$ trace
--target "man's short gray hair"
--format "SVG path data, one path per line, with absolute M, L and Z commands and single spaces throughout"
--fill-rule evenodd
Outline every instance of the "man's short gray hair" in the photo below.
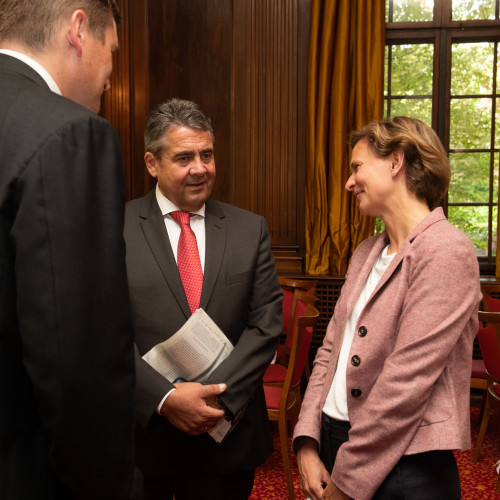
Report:
M 212 143 L 215 143 L 213 130 L 210 119 L 205 115 L 197 104 L 191 101 L 173 98 L 152 108 L 147 117 L 147 121 L 144 136 L 145 152 L 151 152 L 155 157 L 159 157 L 161 151 L 168 148 L 165 137 L 167 130 L 174 126 L 185 126 L 210 132 Z

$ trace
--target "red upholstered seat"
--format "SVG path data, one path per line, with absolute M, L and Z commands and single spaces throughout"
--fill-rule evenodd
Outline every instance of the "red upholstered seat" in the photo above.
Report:
M 264 386 L 265 396 L 267 408 L 270 409 L 278 410 L 279 408 L 282 392 L 282 387 Z
M 480 326 L 477 336 L 479 341 L 481 352 L 487 373 L 492 377 L 500 379 L 500 354 L 497 337 L 497 330 L 495 324 L 490 324 L 485 327 Z M 500 313 L 492 313 L 496 316 L 498 314 L 500 319 Z
M 487 378 L 486 368 L 485 367 L 484 360 L 480 359 L 473 359 L 472 362 L 471 377 L 474 378 L 482 379 L 486 380 Z
M 481 283 L 481 291 L 483 296 L 482 301 L 484 311 L 489 312 L 500 312 L 500 284 L 496 283 Z
M 285 366 L 274 363 L 267 368 L 265 373 L 263 379 L 264 384 L 273 383 L 283 383 L 285 379 L 287 370 Z
M 500 312 L 500 299 L 498 298 L 491 297 L 490 295 L 486 294 L 487 310 L 490 312 Z

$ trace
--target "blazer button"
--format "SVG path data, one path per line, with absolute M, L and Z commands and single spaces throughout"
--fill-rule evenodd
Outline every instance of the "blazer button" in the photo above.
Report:
M 351 389 L 351 395 L 356 398 L 360 397 L 362 393 L 363 392 L 359 389 L 355 388 L 356 389 Z
M 361 360 L 359 356 L 355 355 L 351 358 L 351 361 L 352 365 L 356 367 L 360 365 Z
M 367 334 L 367 330 L 365 326 L 360 326 L 358 330 L 358 335 L 361 337 L 365 337 Z

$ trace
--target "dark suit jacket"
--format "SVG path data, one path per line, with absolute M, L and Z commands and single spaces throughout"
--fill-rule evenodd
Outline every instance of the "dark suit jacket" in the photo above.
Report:
M 0 54 L 0 458 L 0 498 L 4 500 L 130 498 L 134 466 L 133 441 L 134 423 L 133 410 L 134 376 L 132 327 L 126 286 L 125 249 L 122 234 L 125 195 L 120 147 L 116 132 L 108 122 L 73 102 L 50 91 L 37 73 L 17 59 Z
M 140 421 L 146 431 L 138 431 L 138 452 L 140 464 L 146 475 L 161 475 L 188 465 L 201 467 L 208 472 L 230 472 L 250 469 L 263 462 L 272 450 L 272 445 L 262 384 L 262 376 L 276 349 L 282 323 L 281 305 L 282 295 L 274 264 L 266 222 L 261 216 L 209 199 L 206 203 L 206 251 L 203 287 L 200 304 L 236 347 L 229 357 L 213 372 L 208 383 L 226 382 L 228 388 L 220 397 L 234 415 L 249 402 L 243 418 L 220 447 L 207 435 L 192 437 L 177 430 L 155 412 L 156 407 L 172 385 L 140 359 L 138 363 L 137 404 Z M 190 316 L 188 304 L 160 209 L 153 189 L 147 196 L 127 203 L 125 221 L 125 237 L 127 248 L 127 267 L 135 330 L 135 338 L 141 355 L 176 332 Z

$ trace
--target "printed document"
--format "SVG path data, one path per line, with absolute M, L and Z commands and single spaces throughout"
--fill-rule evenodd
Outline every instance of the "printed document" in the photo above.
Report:
M 202 308 L 196 310 L 182 327 L 171 337 L 155 346 L 143 356 L 144 360 L 172 383 L 188 382 L 196 382 L 203 383 L 217 367 L 230 353 L 233 349 L 231 342 Z

